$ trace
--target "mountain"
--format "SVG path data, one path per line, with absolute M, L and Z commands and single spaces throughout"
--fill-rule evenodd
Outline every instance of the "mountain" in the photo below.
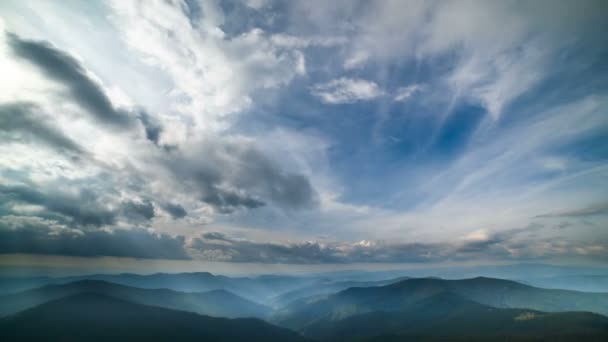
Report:
M 336 321 L 319 321 L 303 330 L 306 336 L 323 340 L 367 338 L 389 334 L 408 336 L 417 341 L 423 337 L 447 340 L 455 339 L 506 340 L 530 339 L 551 341 L 560 340 L 570 341 L 593 340 L 601 341 L 608 338 L 608 318 L 593 313 L 576 312 L 545 313 L 531 310 L 494 308 L 472 302 L 454 294 L 442 293 L 425 299 L 401 311 L 393 312 L 376 311 L 350 317 Z
M 526 309 L 496 308 L 466 298 L 441 286 L 437 286 L 436 279 L 413 279 L 386 286 L 371 288 L 352 288 L 329 297 L 303 306 L 297 310 L 279 315 L 276 320 L 277 324 L 297 330 L 307 337 L 323 340 L 362 340 L 378 336 L 401 341 L 468 339 L 491 340 L 554 340 L 573 341 L 582 339 L 600 341 L 608 338 L 608 318 L 597 314 L 585 312 L 568 312 L 546 313 L 541 311 Z
M 50 285 L 16 294 L 0 296 L 0 316 L 6 316 L 49 301 L 82 293 L 93 293 L 107 295 L 136 303 L 198 313 L 212 316 L 233 318 L 240 317 L 249 317 L 266 318 L 271 312 L 271 308 L 255 303 L 224 290 L 215 290 L 199 293 L 186 293 L 165 289 L 142 289 L 115 284 L 102 281 L 84 280 L 60 285 Z
M 216 318 L 185 312 L 137 304 L 103 295 L 91 293 L 82 293 L 73 296 L 61 298 L 24 311 L 14 316 L 0 320 L 0 340 L 37 341 L 206 341 L 298 341 L 303 339 L 294 332 L 274 326 L 257 319 L 234 319 Z
M 546 288 L 559 289 L 563 289 L 588 292 L 604 292 L 608 293 L 608 275 L 567 275 L 563 276 L 541 277 L 527 278 L 521 281 L 532 286 Z
M 455 294 L 444 292 L 424 299 L 397 312 L 376 311 L 358 315 L 335 321 L 319 320 L 305 328 L 302 332 L 307 336 L 319 339 L 332 339 L 339 340 L 370 337 L 391 333 L 402 335 L 453 338 L 475 337 L 488 339 L 509 338 L 545 338 L 550 341 L 554 338 L 608 337 L 608 318 L 596 314 L 576 312 L 558 313 L 544 313 L 530 310 L 493 308 L 473 302 Z
M 499 308 L 523 308 L 549 312 L 572 311 L 589 311 L 606 315 L 608 311 L 608 294 L 588 293 L 574 291 L 541 289 L 506 280 L 478 277 L 478 278 L 459 280 L 447 280 L 431 278 L 408 279 L 385 286 L 362 288 L 351 288 L 325 298 L 307 303 L 298 302 L 279 311 L 274 317 L 274 321 L 280 325 L 295 329 L 301 329 L 319 320 L 335 321 L 356 315 L 377 311 L 402 311 L 426 299 L 439 294 L 448 293 L 456 295 L 464 299 L 488 306 Z
M 398 278 L 376 281 L 324 281 L 290 291 L 282 294 L 272 299 L 272 301 L 276 307 L 282 308 L 297 300 L 307 299 L 312 297 L 331 294 L 353 287 L 368 287 L 385 285 L 397 282 L 408 278 L 407 276 Z

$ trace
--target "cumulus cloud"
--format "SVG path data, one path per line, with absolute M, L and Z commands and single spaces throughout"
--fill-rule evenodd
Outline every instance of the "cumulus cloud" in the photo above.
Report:
M 321 99 L 322 102 L 330 104 L 349 104 L 361 101 L 368 101 L 381 96 L 384 94 L 383 90 L 374 82 L 361 79 L 354 79 L 342 77 L 337 79 L 332 80 L 326 83 L 321 83 L 313 85 L 310 89 L 313 95 Z

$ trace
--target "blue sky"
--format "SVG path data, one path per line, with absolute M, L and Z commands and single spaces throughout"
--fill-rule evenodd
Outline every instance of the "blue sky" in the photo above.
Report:
M 608 256 L 608 132 L 607 7 L 601 0 L 558 3 L 547 1 L 194 1 L 24 1 L 1 2 L 0 81 L 0 258 L 14 258 L 15 254 L 191 260 L 205 262 L 312 264 L 391 263 L 544 262 L 605 263 Z

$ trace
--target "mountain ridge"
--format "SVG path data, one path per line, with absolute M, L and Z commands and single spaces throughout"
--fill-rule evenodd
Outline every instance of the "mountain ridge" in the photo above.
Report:
M 185 293 L 167 289 L 144 289 L 98 280 L 80 280 L 71 283 L 54 285 L 49 285 L 15 294 L 0 296 L 0 316 L 5 316 L 43 303 L 52 300 L 84 292 L 90 292 L 104 294 L 142 304 L 150 305 L 193 312 L 213 316 L 234 318 L 239 317 L 249 317 L 266 318 L 271 312 L 270 308 L 261 304 L 253 302 L 225 290 L 216 290 L 194 293 Z

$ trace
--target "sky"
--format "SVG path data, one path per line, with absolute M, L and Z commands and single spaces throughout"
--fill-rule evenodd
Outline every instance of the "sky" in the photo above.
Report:
M 0 1 L 0 265 L 89 263 L 90 267 L 137 262 L 175 268 L 179 265 L 249 265 L 296 265 L 409 265 L 536 262 L 608 265 L 608 41 L 608 7 L 605 1 L 276 1 L 272 0 L 46 1 Z

